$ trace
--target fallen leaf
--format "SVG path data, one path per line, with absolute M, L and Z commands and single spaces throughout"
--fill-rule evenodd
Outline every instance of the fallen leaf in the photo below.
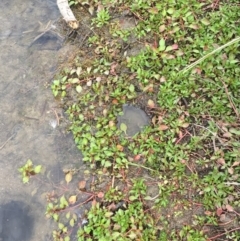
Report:
M 166 125 L 160 125 L 159 128 L 159 130 L 163 131 L 168 129 L 168 126 Z
M 112 100 L 112 104 L 116 104 L 114 105 L 118 104 L 118 100 L 114 99 Z
M 88 9 L 88 11 L 90 14 L 91 15 L 95 14 L 94 13 L 94 6 L 90 5 Z
M 110 128 L 114 126 L 115 126 L 115 125 L 114 121 L 109 121 L 109 126 Z
M 76 73 L 78 77 L 79 77 L 82 71 L 82 68 L 81 67 L 77 67 Z
M 233 136 L 232 135 L 230 132 L 227 132 L 223 134 L 223 137 L 229 138 Z
M 99 198 L 103 198 L 104 197 L 104 193 L 102 192 L 98 192 L 97 197 Z
M 185 128 L 189 127 L 189 123 L 185 123 L 181 124 L 181 127 Z
M 165 31 L 166 27 L 165 25 L 161 25 L 159 28 L 159 32 L 161 33 Z
M 134 161 L 139 161 L 141 157 L 141 155 L 139 154 L 135 156 L 134 157 Z
M 124 149 L 124 147 L 120 145 L 117 145 L 117 149 L 122 152 Z
M 216 213 L 219 218 L 220 216 L 223 212 L 222 208 L 217 208 Z
M 188 27 L 196 30 L 200 28 L 199 27 L 197 24 L 190 24 Z
M 127 125 L 125 123 L 121 123 L 120 127 L 120 131 L 121 130 L 126 134 L 127 129 Z
M 101 80 L 101 77 L 97 77 L 96 80 L 98 82 L 102 81 Z
M 234 169 L 231 167 L 232 168 L 228 168 L 228 173 L 232 175 L 234 173 Z
M 203 212 L 206 214 L 204 215 L 211 216 L 212 214 L 212 212 L 208 211 Z
M 71 182 L 72 178 L 72 174 L 73 173 L 69 172 L 65 175 L 65 179 L 67 183 Z
M 76 87 L 76 91 L 79 93 L 81 93 L 82 89 L 83 88 L 79 85 L 77 86 Z
M 149 106 L 147 107 L 154 108 L 155 104 L 154 104 L 153 100 L 149 99 L 147 105 Z
M 223 158 L 219 158 L 217 161 L 217 163 L 221 165 L 225 165 L 225 160 Z
M 110 69 L 110 74 L 115 75 L 116 75 L 116 67 L 119 65 L 116 63 L 112 63 Z
M 105 116 L 107 116 L 107 111 L 108 113 L 107 109 L 104 109 L 103 112 L 103 116 L 107 117 Z
M 182 139 L 183 138 L 183 134 L 182 131 L 179 131 L 178 135 L 179 139 Z
M 76 202 L 77 198 L 77 196 L 75 195 L 71 196 L 70 196 L 68 200 L 70 204 L 74 204 Z
M 92 69 L 92 67 L 87 67 L 87 72 L 90 73 Z
M 156 121 L 157 117 L 155 115 L 152 119 L 152 123 L 155 127 L 156 124 Z
M 116 209 L 116 205 L 113 203 L 111 203 L 107 208 L 108 210 L 112 210 L 115 211 Z
M 234 211 L 233 207 L 228 204 L 226 206 L 227 211 L 231 212 L 235 212 Z
M 86 187 L 86 182 L 87 181 L 83 180 L 79 182 L 78 185 L 79 190 L 84 191 Z
M 167 80 L 166 79 L 163 75 L 160 79 L 160 82 L 163 83 Z
M 232 167 L 239 166 L 240 165 L 240 161 L 235 161 L 232 166 Z
M 164 57 L 167 59 L 175 59 L 175 56 L 171 54 L 168 54 Z
M 90 87 L 92 85 L 92 81 L 90 80 L 85 84 Z

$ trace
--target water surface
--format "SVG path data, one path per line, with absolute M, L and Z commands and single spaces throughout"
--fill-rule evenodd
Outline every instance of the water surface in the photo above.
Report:
M 58 184 L 64 178 L 61 170 L 65 165 L 81 163 L 81 158 L 72 140 L 71 135 L 67 134 L 64 129 L 57 125 L 61 121 L 64 114 L 52 96 L 49 85 L 54 74 L 59 57 L 71 52 L 71 46 L 62 47 L 63 37 L 58 33 L 56 23 L 59 17 L 59 13 L 54 0 L 0 0 L 0 126 L 0 240 L 5 241 L 35 241 L 50 240 L 52 225 L 50 221 L 45 219 L 45 201 L 44 192 L 51 191 L 51 186 L 36 180 L 31 181 L 29 185 L 23 185 L 17 169 L 30 159 L 36 164 L 42 164 L 46 169 L 45 174 L 49 180 L 45 180 Z M 49 27 L 53 30 L 44 33 Z

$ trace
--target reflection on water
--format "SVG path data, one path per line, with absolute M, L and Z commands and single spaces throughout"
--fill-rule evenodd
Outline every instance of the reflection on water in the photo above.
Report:
M 46 179 L 57 184 L 63 176 L 61 169 L 68 163 L 81 163 L 80 157 L 70 136 L 57 125 L 57 120 L 64 115 L 53 98 L 50 90 L 46 88 L 52 77 L 57 64 L 58 56 L 68 51 L 61 48 L 63 39 L 58 33 L 56 23 L 59 13 L 54 0 L 0 0 L 0 7 L 0 123 L 0 241 L 9 241 L 21 240 L 42 241 L 49 240 L 51 223 L 45 219 L 45 200 L 42 193 L 50 191 L 50 187 L 36 180 L 32 180 L 29 185 L 23 185 L 17 169 L 30 159 L 36 164 L 42 164 L 46 169 Z
M 23 241 L 30 240 L 32 231 L 33 229 L 34 221 L 32 217 L 28 214 L 29 211 L 27 206 L 22 202 L 14 201 L 12 201 L 4 205 L 0 206 L 0 228 L 1 240 L 6 241 Z

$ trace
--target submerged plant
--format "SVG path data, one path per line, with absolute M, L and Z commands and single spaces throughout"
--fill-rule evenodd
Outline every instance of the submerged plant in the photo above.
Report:
M 42 168 L 42 166 L 40 165 L 34 166 L 31 160 L 29 159 L 28 159 L 25 165 L 19 168 L 18 170 L 21 174 L 22 175 L 22 179 L 23 183 L 28 183 L 31 176 L 33 176 L 41 172 Z

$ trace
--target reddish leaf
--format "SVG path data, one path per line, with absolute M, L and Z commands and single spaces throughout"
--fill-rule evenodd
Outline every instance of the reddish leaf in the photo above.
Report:
M 117 105 L 118 104 L 118 100 L 114 99 L 112 100 L 112 104 Z
M 104 193 L 103 192 L 99 192 L 97 195 L 97 197 L 102 199 L 104 197 Z
M 172 50 L 174 50 L 178 49 L 178 44 L 174 44 L 170 47 L 172 47 Z
M 211 216 L 212 214 L 212 212 L 208 211 L 203 212 L 206 214 L 204 215 Z
M 220 216 L 223 212 L 222 208 L 217 208 L 216 213 L 219 218 Z
M 112 75 L 116 75 L 116 67 L 119 65 L 116 63 L 112 63 L 110 68 L 110 72 Z
M 219 158 L 217 161 L 217 163 L 221 165 L 225 165 L 225 160 L 223 158 Z
M 134 161 L 139 161 L 141 157 L 141 155 L 139 154 L 134 157 Z
M 193 71 L 193 73 L 195 73 L 199 75 L 201 74 L 202 70 L 199 68 L 195 68 Z

